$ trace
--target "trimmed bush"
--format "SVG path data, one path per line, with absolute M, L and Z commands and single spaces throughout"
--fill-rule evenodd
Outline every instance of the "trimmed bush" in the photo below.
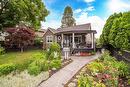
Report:
M 16 66 L 13 64 L 3 64 L 1 65 L 0 66 L 0 77 L 2 75 L 6 75 L 10 73 L 11 73 L 11 72 L 16 70 Z
M 50 63 L 50 67 L 52 68 L 56 68 L 57 69 L 61 68 L 61 60 L 52 60 Z

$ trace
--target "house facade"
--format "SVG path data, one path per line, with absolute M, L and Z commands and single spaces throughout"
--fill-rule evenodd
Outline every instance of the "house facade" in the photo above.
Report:
M 56 42 L 60 44 L 59 45 L 61 46 L 61 48 L 67 47 L 71 49 L 72 50 L 95 50 L 96 46 L 95 48 L 95 34 L 97 33 L 96 30 L 92 30 L 91 28 L 91 24 L 90 23 L 86 23 L 88 24 L 76 25 L 71 27 L 63 28 L 58 28 L 57 30 L 50 28 L 48 28 L 46 32 L 43 36 L 43 48 L 46 49 L 49 47 L 52 42 Z

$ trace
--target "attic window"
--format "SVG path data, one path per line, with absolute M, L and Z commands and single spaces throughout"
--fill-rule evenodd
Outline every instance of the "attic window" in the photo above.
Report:
M 46 36 L 46 42 L 48 43 L 52 43 L 53 41 L 53 36 L 51 34 L 50 36 Z

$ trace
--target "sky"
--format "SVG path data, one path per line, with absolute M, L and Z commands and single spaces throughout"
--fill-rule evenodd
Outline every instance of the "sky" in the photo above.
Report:
M 75 18 L 77 26 L 78 25 L 87 23 L 91 23 L 92 29 L 92 30 L 96 30 L 97 32 L 96 37 L 98 38 L 102 32 L 103 27 L 106 22 L 107 18 L 111 15 L 116 12 L 117 13 L 121 12 L 130 11 L 130 0 L 43 0 L 44 3 L 46 7 L 50 12 L 50 13 L 46 18 L 46 22 L 42 22 L 42 27 L 43 29 L 47 29 L 49 27 L 57 29 L 58 28 L 61 26 L 61 20 L 63 15 L 64 9 L 67 6 L 71 6 L 73 10 L 74 15 L 73 17 Z

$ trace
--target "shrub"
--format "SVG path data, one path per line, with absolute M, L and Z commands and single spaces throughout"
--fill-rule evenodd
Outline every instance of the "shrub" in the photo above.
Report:
M 43 45 L 42 44 L 42 38 L 38 37 L 37 36 L 34 40 L 34 44 L 37 46 Z
M 93 83 L 93 77 L 91 76 L 85 76 L 83 75 L 79 78 L 78 83 L 78 87 L 90 87 L 94 86 Z
M 16 64 L 16 66 L 17 70 L 22 71 L 26 69 L 28 68 L 26 67 L 30 66 L 28 65 L 32 63 L 32 62 L 31 58 L 30 60 L 25 60 L 24 62 Z
M 56 68 L 57 69 L 61 68 L 61 60 L 52 60 L 50 63 L 50 67 L 52 68 Z
M 31 75 L 38 75 L 41 71 L 40 67 L 38 66 L 34 63 L 33 63 L 29 65 L 28 69 L 28 73 Z
M 60 45 L 57 43 L 52 43 L 50 47 L 50 52 L 60 52 L 61 50 L 60 49 Z
M 4 48 L 0 46 L 0 55 L 1 55 L 5 53 L 5 49 Z
M 120 63 L 119 61 L 119 66 L 118 71 L 119 69 L 119 74 L 122 76 L 128 76 L 129 74 L 129 68 L 127 64 L 125 62 L 121 61 Z
M 49 63 L 48 65 L 49 61 L 42 59 L 39 60 L 37 60 L 36 59 L 35 64 L 40 67 L 41 71 L 47 71 L 49 68 Z
M 16 66 L 15 65 L 11 63 L 12 64 L 4 64 L 0 65 L 0 77 L 2 75 L 6 75 L 10 73 L 15 70 L 16 70 Z
M 33 57 L 30 59 L 34 60 L 41 59 L 46 59 L 46 53 L 42 52 L 44 53 L 39 53 L 41 52 L 37 53 L 31 56 Z
M 29 65 L 28 69 L 28 73 L 32 75 L 37 75 L 43 71 L 47 71 L 49 68 L 49 64 L 47 63 L 50 63 L 46 60 L 42 59 L 38 59 L 34 61 Z M 36 70 L 35 71 L 35 69 L 36 69 Z

